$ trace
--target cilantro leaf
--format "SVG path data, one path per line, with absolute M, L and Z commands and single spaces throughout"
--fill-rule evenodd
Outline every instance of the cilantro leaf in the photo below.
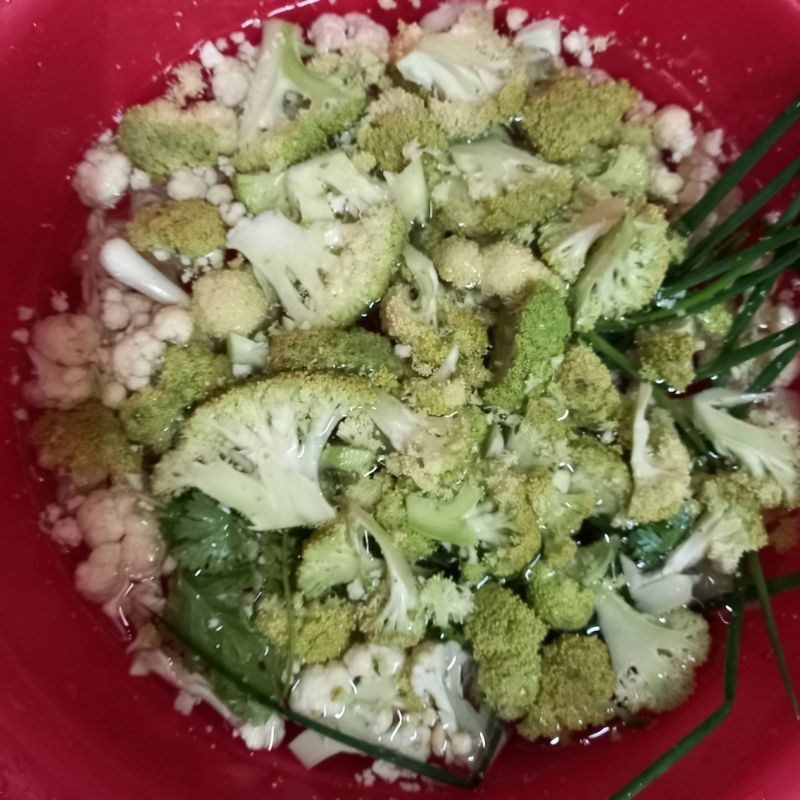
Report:
M 646 567 L 654 567 L 669 554 L 685 538 L 693 524 L 695 516 L 691 508 L 684 508 L 672 518 L 652 524 L 638 526 L 627 533 L 624 542 L 624 550 L 629 557 Z

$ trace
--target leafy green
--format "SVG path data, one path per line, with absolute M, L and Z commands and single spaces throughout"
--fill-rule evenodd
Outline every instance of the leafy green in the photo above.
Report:
M 163 509 L 161 515 L 161 531 L 169 546 L 170 553 L 180 566 L 190 571 L 201 570 L 212 572 L 231 570 L 232 564 L 252 563 L 258 555 L 259 545 L 258 535 L 249 526 L 244 518 L 232 511 L 219 506 L 213 499 L 199 491 L 192 491 L 170 501 Z
M 627 533 L 624 542 L 624 549 L 626 554 L 635 561 L 646 567 L 654 567 L 669 554 L 685 537 L 691 529 L 694 519 L 694 515 L 690 509 L 684 508 L 670 519 L 636 527 Z

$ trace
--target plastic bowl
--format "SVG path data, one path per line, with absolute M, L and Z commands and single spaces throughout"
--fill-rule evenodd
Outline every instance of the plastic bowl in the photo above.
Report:
M 306 0 L 295 6 L 244 0 L 135 2 L 131 0 L 3 0 L 0 7 L 0 108 L 6 109 L 0 135 L 4 166 L 0 213 L 4 226 L 4 275 L 0 309 L 4 407 L 0 418 L 2 502 L 0 510 L 0 796 L 12 800 L 202 800 L 276 798 L 398 797 L 398 788 L 385 784 L 363 789 L 353 778 L 367 764 L 349 756 L 307 773 L 286 752 L 250 754 L 209 710 L 198 709 L 188 719 L 171 710 L 174 692 L 154 679 L 130 679 L 123 645 L 100 616 L 73 592 L 69 564 L 36 528 L 37 508 L 46 493 L 33 473 L 21 432 L 11 413 L 18 399 L 11 372 L 22 363 L 12 339 L 19 304 L 47 308 L 50 289 L 70 287 L 69 256 L 80 240 L 85 213 L 67 185 L 70 167 L 122 106 L 152 96 L 158 76 L 200 40 L 225 33 L 267 12 L 307 22 L 322 11 L 365 10 L 357 0 L 339 0 L 334 7 Z M 773 113 L 798 91 L 800 8 L 795 0 L 675 0 L 667 5 L 640 0 L 593 0 L 592 4 L 555 0 L 540 6 L 524 2 L 535 15 L 564 14 L 569 24 L 585 24 L 593 34 L 615 32 L 618 44 L 597 59 L 600 66 L 627 77 L 657 101 L 697 105 L 708 124 L 722 124 L 734 138 L 745 145 Z M 800 728 L 791 713 L 756 609 L 746 616 L 739 690 L 732 715 L 708 740 L 641 796 L 654 800 L 675 796 L 738 800 L 795 800 L 798 796 L 797 764 L 800 757 Z M 722 702 L 723 622 L 715 622 L 716 645 L 691 703 L 646 728 L 600 738 L 587 747 L 507 746 L 477 794 L 489 798 L 537 797 L 558 800 L 605 799 Z M 775 604 L 794 677 L 800 681 L 800 619 L 797 596 L 783 595 Z M 770 563 L 772 573 L 796 570 L 799 557 L 785 556 Z M 391 25 L 396 12 L 374 11 L 377 19 Z M 400 0 L 403 17 L 421 14 Z M 433 789 L 437 797 L 454 796 L 458 790 Z

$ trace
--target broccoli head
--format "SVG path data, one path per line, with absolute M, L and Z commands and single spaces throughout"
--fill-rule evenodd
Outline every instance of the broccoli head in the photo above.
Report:
M 262 29 L 262 43 L 241 118 L 239 144 L 234 163 L 237 169 L 246 172 L 284 167 L 303 160 L 327 148 L 330 137 L 346 129 L 358 119 L 366 104 L 365 88 L 354 81 L 341 80 L 311 69 L 301 60 L 302 33 L 299 27 L 281 20 L 265 20 Z
M 37 462 L 40 467 L 68 477 L 79 491 L 91 489 L 110 479 L 121 482 L 141 473 L 141 457 L 136 448 L 132 447 L 114 412 L 95 401 L 90 401 L 70 410 L 47 410 L 33 422 L 31 433 L 31 440 L 37 455 Z
M 564 300 L 559 292 L 546 285 L 537 285 L 531 297 L 521 312 L 499 322 L 495 329 L 495 339 L 492 351 L 493 370 L 495 377 L 495 384 L 484 392 L 484 399 L 489 405 L 501 407 L 512 411 L 520 408 L 528 395 L 540 390 L 551 378 L 553 371 L 553 360 L 564 352 L 565 342 L 570 333 L 570 321 Z
M 237 119 L 234 111 L 212 102 L 199 102 L 184 110 L 163 98 L 144 105 L 135 105 L 125 111 L 118 130 L 120 148 L 135 165 L 155 177 L 163 178 L 181 167 L 215 166 L 220 155 L 231 155 L 237 147 Z
M 268 594 L 262 597 L 259 603 L 255 619 L 256 628 L 271 642 L 283 650 L 291 650 L 293 658 L 305 664 L 323 663 L 339 657 L 347 648 L 356 627 L 356 606 L 339 598 L 331 597 L 324 600 L 309 601 L 297 594 L 291 602 L 291 609 L 283 597 Z
M 457 173 L 445 175 L 436 181 L 431 193 L 437 224 L 443 231 L 474 237 L 509 234 L 541 223 L 570 199 L 574 178 L 568 169 L 546 162 L 524 150 L 514 147 L 498 136 L 491 136 L 478 141 L 453 145 L 450 151 Z
M 673 611 L 666 615 L 664 622 L 635 610 L 618 593 L 602 587 L 597 593 L 596 610 L 600 629 L 609 651 L 616 678 L 615 695 L 618 702 L 632 713 L 645 709 L 657 712 L 670 710 L 684 703 L 694 689 L 694 670 L 706 660 L 710 644 L 708 624 L 702 616 L 685 609 Z
M 554 272 L 567 282 L 574 282 L 585 267 L 588 255 L 593 245 L 619 222 L 625 212 L 625 203 L 622 199 L 609 197 L 586 189 L 578 192 L 573 203 L 550 218 L 539 228 L 537 242 L 545 262 Z
M 301 526 L 315 526 L 333 518 L 336 513 L 322 493 L 319 478 L 319 462 L 322 451 L 337 424 L 354 410 L 371 407 L 375 401 L 375 393 L 363 378 L 340 374 L 305 373 L 284 373 L 273 378 L 239 385 L 199 407 L 183 426 L 176 446 L 163 457 L 154 469 L 153 490 L 158 497 L 173 496 L 193 487 L 204 492 L 221 504 L 247 517 L 255 529 L 268 531 Z
M 582 587 L 579 582 L 560 570 L 553 567 L 545 560 L 540 560 L 533 566 L 527 579 L 527 593 L 528 601 L 546 625 L 554 629 L 572 631 L 582 629 L 586 627 L 594 613 L 594 596 L 590 590 Z
M 225 247 L 226 229 L 216 207 L 201 199 L 192 199 L 148 204 L 136 210 L 126 226 L 126 236 L 134 248 L 141 251 L 165 250 L 192 258 L 196 258 Z
M 573 289 L 573 300 L 576 330 L 582 331 L 591 330 L 600 318 L 617 319 L 631 312 L 639 310 L 652 300 L 663 281 L 672 256 L 669 227 L 662 208 L 648 204 L 637 214 L 627 213 L 600 241 L 591 254 Z
M 582 434 L 571 441 L 569 449 L 570 483 L 569 490 L 573 493 L 581 493 L 595 497 L 596 501 L 594 511 L 591 516 L 611 518 L 627 509 L 632 488 L 632 482 L 629 469 L 618 447 L 604 444 L 592 436 Z
M 683 325 L 679 327 L 640 327 L 636 329 L 635 340 L 640 362 L 639 373 L 642 379 L 665 384 L 670 388 L 684 391 L 695 379 L 694 354 L 701 348 L 694 336 L 690 326 Z
M 229 232 L 228 245 L 243 254 L 252 265 L 258 282 L 275 290 L 287 317 L 299 324 L 310 327 L 345 326 L 353 322 L 386 292 L 405 243 L 407 224 L 400 213 L 390 205 L 376 208 L 355 223 L 317 223 L 303 228 L 278 212 L 265 212 L 254 218 L 242 220 Z
M 400 87 L 394 87 L 385 91 L 368 106 L 366 116 L 358 130 L 357 141 L 360 148 L 373 155 L 382 171 L 400 172 L 411 159 L 409 146 L 431 150 L 443 150 L 447 145 L 447 136 L 427 110 L 424 100 Z
M 623 117 L 635 102 L 636 93 L 626 82 L 606 81 L 602 83 L 593 84 L 578 72 L 566 72 L 559 75 L 530 99 L 523 110 L 522 126 L 532 146 L 550 161 L 567 162 L 577 157 L 585 146 L 590 143 L 611 144 L 618 135 Z
M 391 537 L 393 542 L 410 562 L 414 563 L 430 555 L 438 547 L 438 542 L 410 524 L 406 506 L 408 497 L 411 496 L 415 487 L 413 483 L 407 479 L 401 479 L 384 491 L 374 510 L 375 518 Z
M 538 468 L 553 468 L 568 462 L 568 452 L 569 440 L 572 434 L 572 420 L 566 408 L 557 403 L 552 396 L 534 396 L 528 398 L 525 408 L 525 414 L 507 437 L 506 449 L 515 456 L 517 467 L 526 471 Z
M 542 649 L 541 686 L 536 702 L 516 728 L 526 738 L 533 740 L 540 738 L 555 739 L 570 731 L 578 732 L 607 721 L 615 715 L 614 699 L 615 677 L 606 645 L 598 637 L 567 633 Z
M 471 643 L 474 656 L 478 664 L 478 687 L 488 705 L 501 719 L 512 720 L 522 717 L 533 707 L 539 693 L 541 672 L 540 646 L 547 632 L 546 627 L 535 612 L 510 590 L 493 583 L 486 583 L 474 595 L 475 609 L 466 621 L 465 635 Z
M 199 333 L 214 339 L 221 339 L 233 334 L 248 336 L 262 327 L 268 322 L 277 300 L 270 288 L 265 292 L 250 272 L 236 269 L 221 269 L 202 274 L 192 285 L 191 312 Z
M 389 340 L 378 334 L 357 328 L 350 330 L 334 331 L 313 329 L 273 333 L 269 341 L 269 366 L 272 373 L 303 369 L 314 372 L 319 371 L 339 370 L 367 377 L 374 385 L 387 390 L 395 389 L 404 371 L 403 361 L 394 352 Z
M 633 488 L 628 508 L 628 516 L 637 523 L 647 523 L 668 519 L 677 514 L 691 495 L 692 460 L 675 427 L 672 416 L 667 410 L 659 408 L 648 410 L 652 394 L 652 384 L 644 383 L 639 386 L 634 417 L 630 461 L 633 478 Z
M 410 393 L 407 399 L 410 406 L 433 416 L 446 417 L 455 413 L 470 403 L 472 396 L 472 389 L 468 382 L 462 375 L 441 380 L 434 378 L 412 378 L 405 384 Z
M 619 392 L 613 382 L 608 368 L 589 346 L 579 343 L 568 348 L 556 377 L 556 386 L 570 415 L 572 423 L 579 427 L 597 431 L 609 430 L 615 428 L 619 421 L 621 410 L 621 400 Z
M 334 519 L 317 528 L 303 544 L 302 555 L 297 571 L 297 589 L 307 597 L 314 599 L 322 597 L 334 588 L 359 581 L 363 586 L 369 585 L 373 576 L 380 573 L 380 564 L 369 552 L 364 534 L 357 531 L 345 515 L 337 515 Z
M 172 346 L 166 349 L 162 368 L 155 385 L 143 389 L 131 395 L 124 401 L 119 410 L 119 417 L 125 432 L 129 439 L 146 447 L 156 453 L 163 453 L 171 444 L 180 424 L 189 408 L 195 404 L 202 401 L 231 381 L 230 362 L 223 356 L 214 354 L 204 347 L 196 345 L 185 347 Z

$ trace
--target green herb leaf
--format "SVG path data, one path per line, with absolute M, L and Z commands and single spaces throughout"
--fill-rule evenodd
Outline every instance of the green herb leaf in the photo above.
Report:
M 683 509 L 673 517 L 667 520 L 647 525 L 638 526 L 627 533 L 624 540 L 624 550 L 631 558 L 647 567 L 654 567 L 668 555 L 685 537 L 693 525 L 694 515 L 690 509 Z
M 234 564 L 250 563 L 257 557 L 259 549 L 259 537 L 241 516 L 218 505 L 213 499 L 198 491 L 193 491 L 168 502 L 161 514 L 161 530 L 169 546 L 170 553 L 180 566 L 191 571 L 201 570 L 212 572 L 231 569 Z

